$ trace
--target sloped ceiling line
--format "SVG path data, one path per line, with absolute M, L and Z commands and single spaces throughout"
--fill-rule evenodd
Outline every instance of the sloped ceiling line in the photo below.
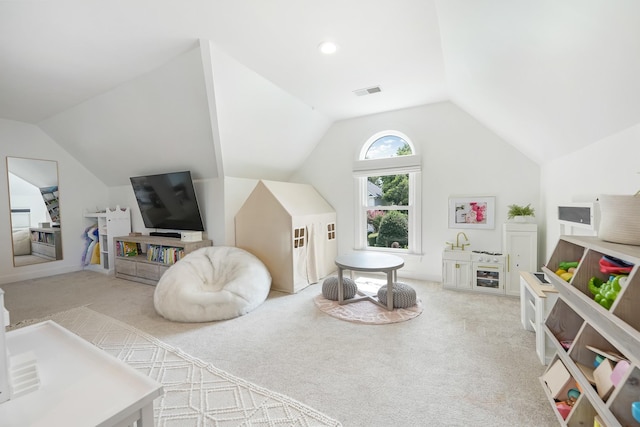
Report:
M 213 79 L 213 68 L 212 49 L 210 41 L 200 39 L 199 44 L 202 61 L 203 72 L 207 98 L 208 112 L 210 119 L 213 149 L 215 154 L 216 168 L 218 177 L 224 176 L 224 159 L 222 153 L 217 114 L 214 80 Z

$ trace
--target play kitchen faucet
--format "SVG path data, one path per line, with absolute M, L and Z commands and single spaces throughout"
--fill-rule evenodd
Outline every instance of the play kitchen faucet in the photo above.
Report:
M 469 240 L 465 233 L 463 232 L 459 232 L 456 237 L 456 242 L 454 247 L 454 243 L 450 242 L 446 242 L 446 244 L 451 246 L 451 251 L 455 248 L 460 248 L 464 251 L 465 246 L 469 246 L 470 245 Z M 461 245 L 460 241 L 460 238 L 461 234 L 464 238 L 464 241 Z M 468 243 L 463 243 L 466 242 Z

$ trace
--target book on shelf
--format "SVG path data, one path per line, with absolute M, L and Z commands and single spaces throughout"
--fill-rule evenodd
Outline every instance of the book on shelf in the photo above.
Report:
M 138 250 L 137 245 L 136 243 L 128 242 L 123 242 L 123 246 L 124 256 L 137 256 L 138 254 Z
M 137 243 L 131 242 L 117 241 L 115 251 L 116 255 L 124 257 L 131 257 L 136 256 L 141 253 L 141 246 Z
M 159 245 L 150 245 L 147 254 L 147 260 L 149 261 L 161 263 L 166 264 L 173 264 L 179 260 L 184 256 L 184 249 L 176 247 L 167 247 Z

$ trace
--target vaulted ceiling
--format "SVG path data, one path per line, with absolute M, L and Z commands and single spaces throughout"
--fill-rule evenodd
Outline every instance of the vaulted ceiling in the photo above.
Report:
M 315 115 L 313 137 L 293 139 L 306 146 L 293 156 L 296 162 L 316 144 L 321 123 L 447 100 L 451 100 L 537 162 L 565 154 L 640 122 L 640 3 L 635 0 L 594 1 L 520 0 L 327 0 L 320 2 L 293 0 L 155 0 L 42 0 L 0 1 L 0 117 L 39 124 L 72 153 L 83 151 L 79 141 L 89 144 L 89 136 L 74 129 L 68 112 L 138 79 L 196 48 L 203 39 L 292 98 Z M 317 47 L 324 40 L 336 41 L 339 51 L 328 56 L 319 53 Z M 380 93 L 357 97 L 353 91 L 374 86 L 382 88 Z M 201 81 L 188 87 L 193 90 L 206 86 L 206 70 Z M 134 114 L 139 112 L 127 101 L 121 108 Z M 90 119 L 80 114 L 84 119 L 83 132 L 92 124 Z M 206 107 L 206 99 L 197 99 L 199 108 Z M 209 138 L 219 138 L 215 125 Z M 236 131 L 244 144 L 253 143 Z M 212 147 L 205 147 L 208 156 L 214 156 Z M 93 113 L 105 111 L 94 104 Z

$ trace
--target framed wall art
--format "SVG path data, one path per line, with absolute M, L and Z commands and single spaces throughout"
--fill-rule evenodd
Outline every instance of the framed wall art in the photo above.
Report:
M 488 197 L 449 197 L 449 228 L 464 228 L 487 229 L 495 229 L 495 197 L 490 196 Z

